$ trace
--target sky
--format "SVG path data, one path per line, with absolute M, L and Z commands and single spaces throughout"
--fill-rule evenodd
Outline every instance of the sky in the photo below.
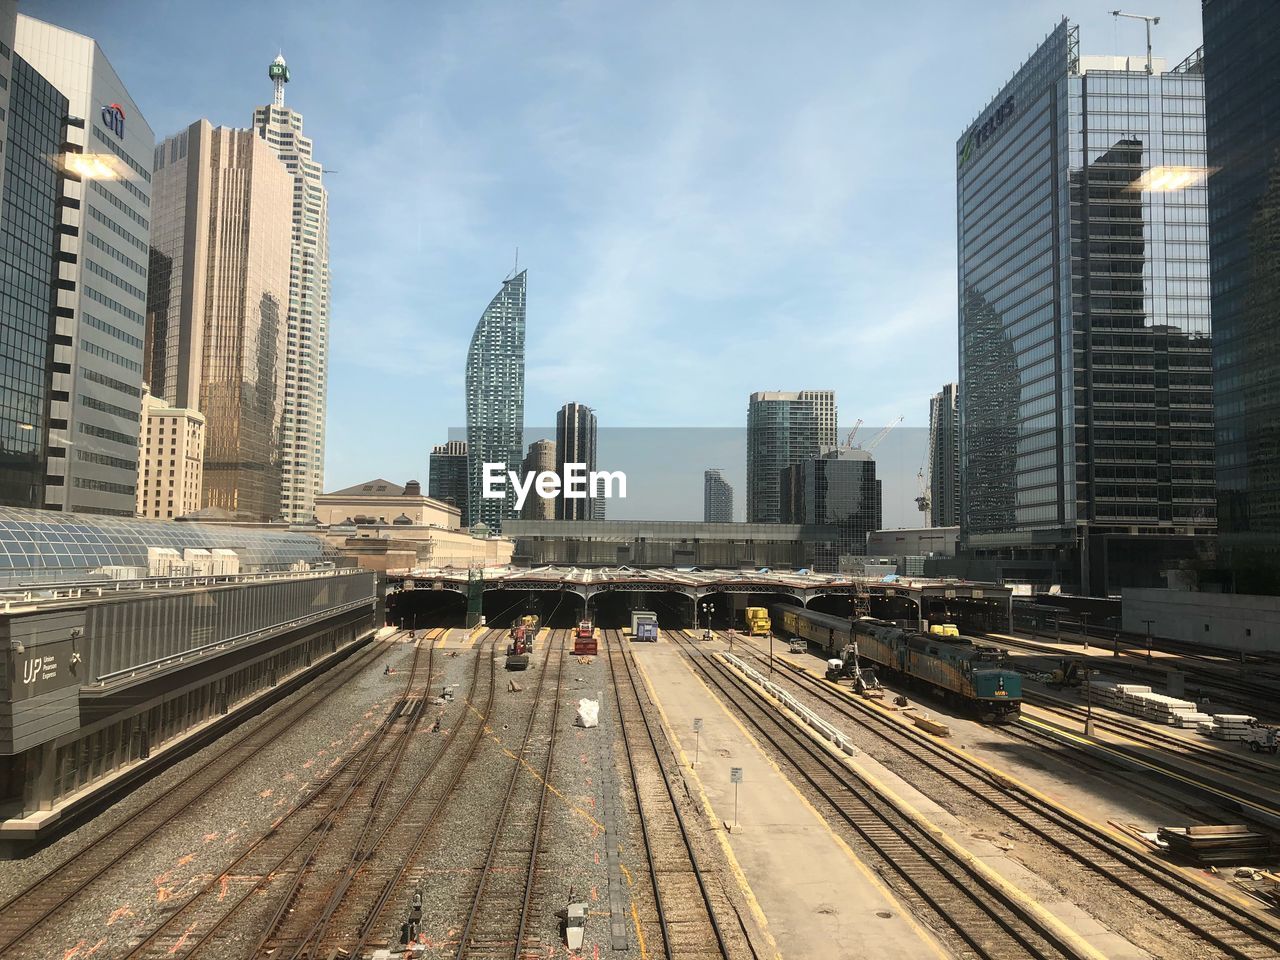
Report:
M 1025 0 L 738 2 L 389 2 L 142 0 L 21 0 L 19 11 L 95 37 L 160 139 L 201 118 L 242 127 L 272 94 L 266 65 L 282 51 L 292 71 L 286 103 L 302 113 L 330 194 L 330 369 L 325 490 L 377 477 L 426 480 L 429 450 L 464 424 L 463 372 L 467 345 L 481 312 L 517 261 L 528 270 L 525 424 L 536 436 L 553 435 L 554 411 L 571 399 L 595 407 L 602 428 L 656 428 L 690 441 L 654 453 L 629 500 L 610 507 L 610 518 L 700 519 L 703 468 L 724 467 L 741 519 L 745 453 L 688 428 L 743 428 L 751 391 L 835 389 L 843 431 L 864 419 L 862 437 L 903 416 L 882 447 L 886 526 L 919 525 L 913 499 L 932 393 L 956 377 L 955 142 L 1064 14 L 1081 26 L 1081 54 L 1144 54 L 1143 24 L 1111 17 L 1114 1 L 1067 4 Z M 1174 65 L 1201 43 L 1200 0 L 1144 0 L 1133 12 L 1158 15 L 1154 52 Z

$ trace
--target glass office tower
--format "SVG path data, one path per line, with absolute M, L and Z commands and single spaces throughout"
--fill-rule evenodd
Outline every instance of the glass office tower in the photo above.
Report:
M 1208 162 L 1213 173 L 1209 181 L 1209 229 L 1214 340 L 1215 406 L 1220 543 L 1238 591 L 1280 593 L 1280 246 L 1280 114 L 1275 107 L 1280 81 L 1280 5 L 1249 0 L 1209 0 L 1203 5 Z
M 451 440 L 444 444 L 434 446 L 431 452 L 429 462 L 428 497 L 452 504 L 459 508 L 463 524 L 467 522 L 468 510 L 467 469 L 467 446 L 465 441 Z
M 1077 28 L 1064 19 L 957 142 L 961 438 L 961 548 L 970 558 L 990 561 L 993 575 L 1102 594 L 1126 585 L 1163 585 L 1162 569 L 1199 558 L 1215 528 L 1203 76 L 1198 52 L 1169 72 L 1160 61 L 1148 76 L 1145 58 L 1080 58 Z
M 465 522 L 470 526 L 483 521 L 493 533 L 501 529 L 501 520 L 514 517 L 514 495 L 508 478 L 505 499 L 486 499 L 482 497 L 483 464 L 501 463 L 504 476 L 510 471 L 521 472 L 523 459 L 524 354 L 526 309 L 526 270 L 505 280 L 484 312 L 474 331 L 468 352 L 465 380 L 468 465 L 468 515 Z
M 770 391 L 753 393 L 749 398 L 747 433 L 747 523 L 780 522 L 782 514 L 780 495 L 781 472 L 788 467 L 836 446 L 836 404 L 834 390 L 807 390 L 795 392 Z
M 868 534 L 882 528 L 881 482 L 876 478 L 876 464 L 870 453 L 860 449 L 843 448 L 830 450 L 784 469 L 781 474 L 780 493 L 782 522 L 824 527 L 829 533 L 828 538 L 814 541 L 814 569 L 825 572 L 838 571 L 840 556 L 865 556 Z
M 8 101 L 6 148 L 3 155 L 4 185 L 0 193 L 0 353 L 5 361 L 0 366 L 0 504 L 36 508 L 44 506 L 52 372 L 57 242 L 62 181 L 57 161 L 64 138 L 69 100 L 22 59 L 1 42 L 0 75 L 5 78 Z
M 567 463 L 585 463 L 588 474 L 597 469 L 597 418 L 592 409 L 576 402 L 571 402 L 564 405 L 556 414 L 555 471 L 563 477 Z M 554 515 L 557 520 L 582 520 L 603 519 L 596 516 L 597 499 L 594 490 L 590 490 L 586 499 L 571 499 L 561 496 L 554 500 Z

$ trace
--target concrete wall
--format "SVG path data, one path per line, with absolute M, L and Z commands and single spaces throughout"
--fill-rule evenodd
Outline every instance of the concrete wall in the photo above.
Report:
M 1147 631 L 1145 620 L 1150 619 L 1152 635 L 1234 649 L 1273 652 L 1280 650 L 1280 597 L 1207 593 L 1161 589 L 1127 588 L 1122 591 L 1122 629 L 1141 634 Z

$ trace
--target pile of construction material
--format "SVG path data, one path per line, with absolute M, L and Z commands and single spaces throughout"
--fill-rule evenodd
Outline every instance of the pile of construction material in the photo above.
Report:
M 1248 715 L 1228 714 L 1216 714 L 1211 717 L 1206 717 L 1204 721 L 1198 724 L 1198 729 L 1201 733 L 1218 740 L 1236 741 L 1243 740 L 1246 732 L 1256 719 Z
M 1194 702 L 1153 692 L 1149 685 L 1124 683 L 1102 680 L 1090 680 L 1085 682 L 1095 703 L 1122 712 L 1131 714 L 1156 723 L 1188 728 L 1197 728 L 1200 723 L 1211 720 L 1209 716 L 1201 713 Z
M 1171 852 L 1207 865 L 1223 866 L 1267 861 L 1271 854 L 1271 841 L 1266 835 L 1254 832 L 1244 825 L 1202 825 L 1185 827 L 1160 827 L 1157 833 L 1158 839 L 1166 844 Z

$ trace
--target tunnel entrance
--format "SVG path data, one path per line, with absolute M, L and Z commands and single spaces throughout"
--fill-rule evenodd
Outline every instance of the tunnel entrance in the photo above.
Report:
M 386 623 L 405 629 L 428 629 L 438 627 L 461 627 L 465 625 L 466 599 L 463 594 L 450 590 L 419 590 L 395 591 L 388 595 L 386 601 Z
M 619 629 L 630 626 L 630 618 L 632 610 L 648 610 L 656 614 L 660 629 L 690 629 L 693 622 L 692 598 L 674 591 L 611 591 L 596 593 L 591 599 L 590 610 L 596 626 L 606 629 Z
M 705 625 L 708 613 L 711 623 L 711 628 L 721 630 L 733 629 L 741 631 L 746 630 L 745 611 L 747 607 L 762 607 L 770 611 L 775 605 L 790 605 L 799 608 L 803 606 L 800 599 L 789 594 L 764 592 L 741 594 L 716 591 L 705 595 L 698 600 L 699 625 Z M 704 605 L 715 608 L 704 613 Z
M 913 599 L 903 596 L 881 596 L 871 595 L 868 604 L 870 615 L 874 618 L 888 621 L 903 622 L 907 626 L 914 629 L 918 628 L 920 615 L 917 603 Z

